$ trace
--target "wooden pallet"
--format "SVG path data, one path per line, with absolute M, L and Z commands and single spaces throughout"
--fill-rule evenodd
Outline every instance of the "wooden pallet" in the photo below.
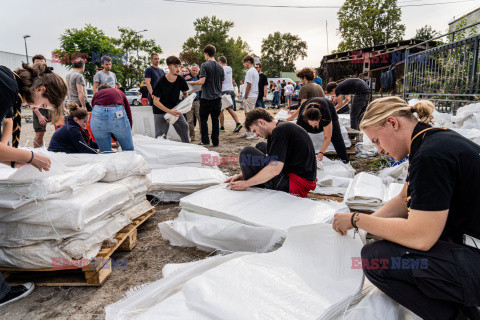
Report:
M 331 200 L 339 202 L 343 202 L 344 198 L 339 196 L 322 195 L 313 193 L 309 193 L 308 196 L 308 198 L 318 200 Z
M 138 227 L 144 223 L 147 219 L 155 213 L 155 209 L 152 209 L 135 219 L 116 234 L 112 243 L 108 243 L 104 242 L 101 249 L 92 263 L 82 267 L 71 266 L 67 267 L 58 264 L 58 268 L 32 269 L 8 268 L 0 268 L 0 271 L 9 284 L 20 284 L 26 282 L 34 282 L 36 286 L 101 286 L 112 273 L 112 262 L 111 257 L 114 252 L 119 251 L 129 251 L 133 249 L 138 242 L 137 237 Z
M 347 154 L 348 156 L 350 161 L 352 161 L 356 159 L 356 154 L 355 145 L 353 142 L 352 145 L 348 148 L 347 149 Z M 326 152 L 325 155 L 325 156 L 330 157 L 337 157 L 337 153 L 334 151 L 330 152 Z

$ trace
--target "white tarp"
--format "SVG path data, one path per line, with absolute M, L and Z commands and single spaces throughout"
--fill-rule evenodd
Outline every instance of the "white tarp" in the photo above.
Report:
M 285 238 L 286 232 L 266 227 L 260 227 L 252 226 L 233 221 L 194 213 L 183 209 L 175 220 L 163 222 L 159 224 L 160 232 L 163 238 L 169 240 L 170 244 L 174 246 L 189 247 L 196 247 L 200 250 L 209 252 L 217 250 L 230 252 L 235 251 L 265 252 L 270 251 L 277 244 L 281 242 Z
M 307 225 L 317 223 L 330 223 L 333 219 L 333 215 L 338 212 L 348 212 L 348 209 L 342 204 L 334 201 L 326 202 L 315 201 L 310 199 L 296 197 L 287 193 L 279 191 L 257 188 L 249 188 L 244 191 L 234 191 L 227 189 L 225 184 L 211 187 L 197 192 L 181 199 L 180 204 L 182 208 L 196 213 L 235 221 L 255 226 L 262 226 L 282 230 L 286 230 L 292 226 Z
M 363 283 L 363 270 L 351 268 L 351 257 L 359 257 L 362 244 L 360 237 L 340 236 L 327 223 L 293 228 L 289 230 L 286 241 L 279 250 L 269 253 L 260 253 L 213 259 L 172 272 L 169 276 L 128 294 L 126 298 L 106 307 L 106 319 L 208 319 L 331 319 L 342 310 L 346 309 L 349 303 L 361 290 Z

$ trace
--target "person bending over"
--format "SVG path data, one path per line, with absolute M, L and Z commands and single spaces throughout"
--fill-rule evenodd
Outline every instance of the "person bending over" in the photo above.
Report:
M 299 126 L 293 123 L 277 121 L 264 109 L 258 108 L 248 112 L 245 122 L 246 129 L 253 132 L 263 138 L 267 139 L 267 143 L 259 142 L 255 148 L 250 146 L 243 149 L 240 154 L 240 164 L 242 173 L 227 180 L 228 187 L 234 190 L 243 190 L 254 186 L 287 192 L 302 197 L 306 197 L 309 191 L 314 190 L 316 186 L 316 163 L 314 145 L 307 132 Z
M 377 147 L 379 152 L 399 160 L 409 155 L 409 164 L 407 181 L 402 192 L 373 214 L 349 213 L 335 214 L 333 228 L 343 236 L 347 230 L 358 227 L 383 239 L 363 246 L 361 259 L 366 277 L 384 293 L 422 318 L 428 320 L 479 319 L 480 293 L 480 249 L 480 211 L 480 146 L 453 131 L 443 128 L 430 127 L 434 107 L 429 101 L 420 101 L 412 107 L 398 97 L 389 97 L 376 100 L 370 104 L 359 127 Z
M 309 133 L 324 133 L 324 138 L 323 143 L 317 156 L 318 161 L 322 161 L 326 151 L 331 141 L 337 153 L 337 154 L 344 163 L 348 163 L 349 162 L 345 144 L 342 135 L 340 127 L 339 119 L 332 102 L 326 98 L 310 98 L 299 108 L 299 115 L 296 123 L 303 128 Z
M 90 134 L 86 129 L 88 124 L 89 115 L 87 110 L 79 107 L 77 103 L 69 103 L 69 116 L 65 117 L 65 124 L 53 134 L 48 150 L 53 152 L 76 153 L 89 153 L 96 154 L 97 152 L 98 146 L 96 142 L 92 141 Z

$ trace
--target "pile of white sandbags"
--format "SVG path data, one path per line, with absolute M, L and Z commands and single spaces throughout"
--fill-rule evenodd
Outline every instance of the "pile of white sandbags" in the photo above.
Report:
M 53 153 L 37 149 L 52 160 L 52 169 L 47 172 L 41 172 L 29 165 L 16 169 L 12 169 L 5 167 L 0 169 L 0 251 L 0 266 L 23 268 L 50 268 L 55 259 L 90 259 L 96 256 L 104 241 L 111 238 L 120 230 L 134 219 L 153 208 L 146 199 L 146 193 L 151 181 L 147 176 L 150 170 L 145 160 L 133 152 L 95 155 L 85 154 L 71 154 Z
M 220 155 L 216 152 L 210 151 L 206 148 L 198 145 L 182 143 L 161 138 L 156 139 L 139 135 L 135 135 L 133 139 L 136 152 L 144 157 L 152 169 L 150 176 L 152 183 L 148 193 L 163 202 L 178 202 L 180 198 L 192 193 L 211 186 L 223 183 L 227 178 L 217 167 L 221 161 Z
M 349 164 L 345 164 L 339 160 L 331 160 L 326 157 L 324 157 L 322 161 L 317 161 L 317 188 L 311 193 L 326 195 L 333 195 L 342 196 L 344 195 L 349 184 L 355 175 L 355 169 Z
M 164 270 L 164 278 L 127 293 L 125 298 L 106 307 L 106 319 L 200 319 L 336 319 L 348 308 L 350 301 L 359 295 L 363 284 L 363 270 L 352 268 L 352 259 L 360 256 L 360 251 L 363 245 L 359 237 L 353 238 L 350 231 L 348 236 L 339 236 L 328 223 L 290 228 L 285 244 L 279 249 L 270 253 L 236 253 L 225 256 L 220 256 Z
M 163 237 L 170 241 L 172 245 L 189 246 L 195 246 L 206 251 L 218 250 L 227 251 L 250 251 L 265 252 L 270 250 L 285 237 L 288 228 L 295 226 L 319 223 L 331 223 L 336 212 L 348 212 L 348 208 L 343 204 L 332 201 L 318 201 L 297 197 L 284 192 L 258 188 L 250 188 L 244 191 L 234 191 L 227 189 L 225 185 L 219 185 L 208 188 L 185 197 L 180 200 L 182 211 L 176 220 L 164 222 L 159 225 Z

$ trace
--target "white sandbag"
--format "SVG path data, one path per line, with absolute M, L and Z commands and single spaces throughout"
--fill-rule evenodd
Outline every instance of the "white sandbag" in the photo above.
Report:
M 388 167 L 379 171 L 377 175 L 383 180 L 384 184 L 397 183 L 401 183 L 403 184 L 406 180 L 408 173 L 409 162 L 408 160 L 398 165 L 392 167 Z
M 135 152 L 141 155 L 152 169 L 156 169 L 169 168 L 173 166 L 181 166 L 197 167 L 208 166 L 212 163 L 212 159 L 220 160 L 220 155 L 216 152 L 210 151 L 206 148 L 198 145 L 192 144 L 181 143 L 161 138 L 156 139 L 144 136 L 137 135 L 133 137 Z
M 184 114 L 191 110 L 193 102 L 196 97 L 196 95 L 189 95 L 189 96 L 178 103 L 173 109 L 180 113 Z M 166 113 L 164 117 L 169 123 L 171 125 L 173 125 L 178 119 L 178 117 L 168 113 Z
M 233 102 L 231 97 L 230 94 L 224 94 L 221 99 L 221 104 L 222 102 L 221 109 L 222 110 L 224 110 L 232 106 L 233 106 Z
M 373 144 L 366 134 L 363 134 L 363 140 L 362 142 L 358 142 L 355 147 L 356 149 L 356 157 L 361 158 L 367 158 L 376 156 L 378 153 L 377 147 Z
M 467 105 L 458 109 L 455 116 L 452 116 L 452 120 L 455 124 L 455 127 L 465 129 L 480 129 L 480 103 L 476 103 L 474 104 Z
M 338 114 L 339 122 L 345 127 L 349 127 L 350 129 L 350 114 Z
M 175 220 L 163 222 L 159 224 L 160 232 L 163 238 L 169 240 L 170 244 L 174 246 L 189 247 L 196 247 L 200 250 L 209 252 L 217 250 L 232 252 L 234 251 L 266 252 L 271 250 L 274 246 L 285 238 L 286 232 L 264 227 L 258 227 L 246 225 L 238 222 L 197 214 L 184 210 L 183 209 Z
M 331 315 L 347 307 L 350 300 L 360 292 L 363 282 L 363 273 L 361 269 L 351 269 L 351 257 L 359 257 L 362 243 L 359 237 L 341 236 L 334 232 L 331 225 L 320 224 L 290 229 L 284 245 L 276 251 L 269 253 L 258 253 L 234 258 L 195 276 L 191 276 L 192 268 L 198 270 L 202 265 L 196 264 L 192 267 L 152 284 L 122 300 L 106 308 L 107 319 L 152 319 L 156 318 L 175 319 L 210 319 L 219 317 L 225 319 L 332 319 Z M 183 276 L 184 282 L 179 279 L 189 270 L 190 274 Z
M 223 184 L 204 189 L 181 199 L 180 204 L 183 209 L 210 216 L 231 220 L 250 225 L 267 227 L 282 230 L 286 230 L 291 227 L 316 223 L 328 223 L 333 221 L 333 215 L 338 212 L 348 212 L 348 208 L 344 205 L 337 202 L 329 201 L 315 201 L 310 199 L 297 197 L 284 192 L 258 188 L 249 188 L 244 191 L 233 191 L 226 188 L 226 184 Z
M 190 95 L 192 95 L 194 93 L 201 91 L 202 85 L 191 85 L 188 81 L 187 83 L 189 90 L 186 92 Z
M 344 195 L 349 184 L 352 180 L 352 178 L 348 178 L 328 175 L 322 175 L 317 181 L 317 185 L 316 189 L 312 191 L 312 193 L 326 195 L 331 195 L 344 196 Z
M 281 120 L 285 121 L 291 116 L 286 109 L 282 109 L 275 115 L 274 119 L 278 121 Z
M 453 122 L 452 115 L 453 114 L 448 113 L 440 112 L 436 110 L 435 109 L 432 115 L 433 117 L 433 126 L 436 127 L 452 128 L 455 126 Z
M 353 178 L 355 175 L 355 169 L 349 164 L 345 164 L 339 160 L 331 160 L 325 156 L 322 161 L 317 161 L 317 179 L 321 179 L 325 176 L 330 176 L 348 178 Z
M 126 293 L 124 298 L 110 305 L 106 306 L 105 310 L 106 316 L 106 320 L 127 320 L 136 318 L 141 313 L 152 307 L 160 301 L 177 292 L 181 286 L 190 279 L 202 274 L 207 271 L 227 261 L 247 255 L 251 255 L 252 253 L 239 252 L 226 255 L 218 255 L 201 260 L 187 263 L 177 264 L 169 264 L 165 265 L 163 272 L 169 276 L 159 280 L 133 288 Z
M 345 196 L 345 202 L 349 208 L 373 212 L 379 209 L 383 203 L 383 199 L 385 198 L 385 187 L 382 180 L 374 175 L 362 172 L 355 176 L 353 180 L 348 187 Z
M 151 191 L 174 191 L 186 193 L 192 193 L 211 186 L 223 183 L 227 178 L 222 171 L 213 169 L 209 167 L 200 168 L 196 167 L 173 167 L 165 169 L 154 169 L 150 174 L 152 181 Z
M 395 197 L 400 194 L 404 187 L 404 184 L 398 183 L 392 183 L 386 188 L 385 197 L 383 201 L 385 203 L 386 203 Z
M 317 154 L 320 150 L 324 140 L 324 132 L 320 132 L 322 133 L 308 133 L 314 145 L 315 151 Z M 345 127 L 340 123 L 340 126 L 342 137 L 344 141 L 345 147 L 348 148 L 351 146 L 351 141 L 348 135 L 348 133 Z M 334 147 L 332 141 L 327 148 L 326 152 L 334 152 L 336 151 Z

